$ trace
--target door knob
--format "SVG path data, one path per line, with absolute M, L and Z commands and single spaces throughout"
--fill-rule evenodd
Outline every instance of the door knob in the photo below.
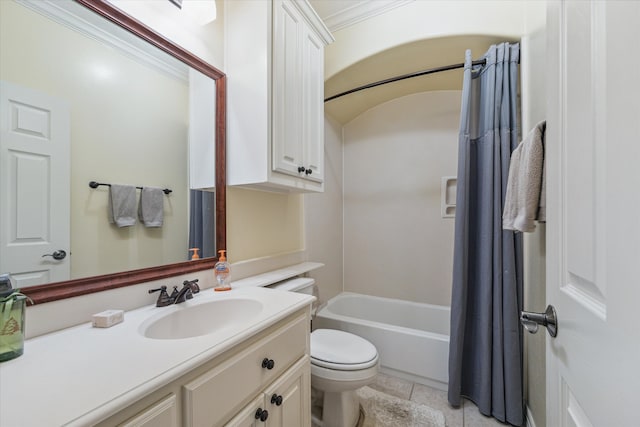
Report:
M 62 250 L 57 250 L 50 254 L 45 254 L 41 256 L 44 257 L 51 256 L 53 259 L 58 260 L 63 260 L 66 256 L 67 255 L 66 251 Z
M 551 337 L 556 337 L 558 328 L 557 318 L 555 309 L 552 305 L 548 305 L 545 312 L 541 313 L 522 311 L 521 313 L 520 320 L 524 327 L 531 333 L 537 333 L 539 325 L 546 327 L 548 332 Z

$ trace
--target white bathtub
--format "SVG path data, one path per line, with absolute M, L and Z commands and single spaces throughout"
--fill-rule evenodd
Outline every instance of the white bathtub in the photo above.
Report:
M 371 341 L 378 350 L 382 372 L 441 389 L 446 390 L 448 379 L 448 356 L 450 311 L 449 307 L 398 300 L 345 292 L 334 297 L 318 310 L 313 327 L 337 329 L 353 333 Z

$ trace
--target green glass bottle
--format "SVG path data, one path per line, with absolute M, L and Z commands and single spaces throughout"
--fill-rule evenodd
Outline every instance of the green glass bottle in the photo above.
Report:
M 12 280 L 10 274 L 2 274 L 0 277 L 0 362 L 13 359 L 23 354 L 24 346 L 25 308 L 27 297 L 12 287 Z
M 23 354 L 24 348 L 24 326 L 26 297 L 16 292 L 0 300 L 6 300 L 0 303 L 0 362 L 15 358 Z

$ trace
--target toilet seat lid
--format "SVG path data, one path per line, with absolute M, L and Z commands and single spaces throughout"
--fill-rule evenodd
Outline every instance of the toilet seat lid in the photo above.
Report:
M 376 364 L 378 359 L 377 349 L 373 344 L 361 337 L 344 331 L 329 329 L 319 329 L 312 332 L 310 340 L 311 354 L 311 361 L 313 364 L 331 369 L 348 370 L 365 369 Z

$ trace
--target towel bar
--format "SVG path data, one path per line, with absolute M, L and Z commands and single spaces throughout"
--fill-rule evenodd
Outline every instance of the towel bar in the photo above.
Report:
M 107 183 L 101 183 L 94 181 L 90 181 L 88 186 L 94 189 L 98 187 L 99 186 L 111 186 L 111 184 Z M 170 194 L 172 191 L 173 190 L 169 189 L 166 188 L 162 190 L 166 195 Z M 136 186 L 137 189 L 142 189 L 144 188 L 140 186 Z

